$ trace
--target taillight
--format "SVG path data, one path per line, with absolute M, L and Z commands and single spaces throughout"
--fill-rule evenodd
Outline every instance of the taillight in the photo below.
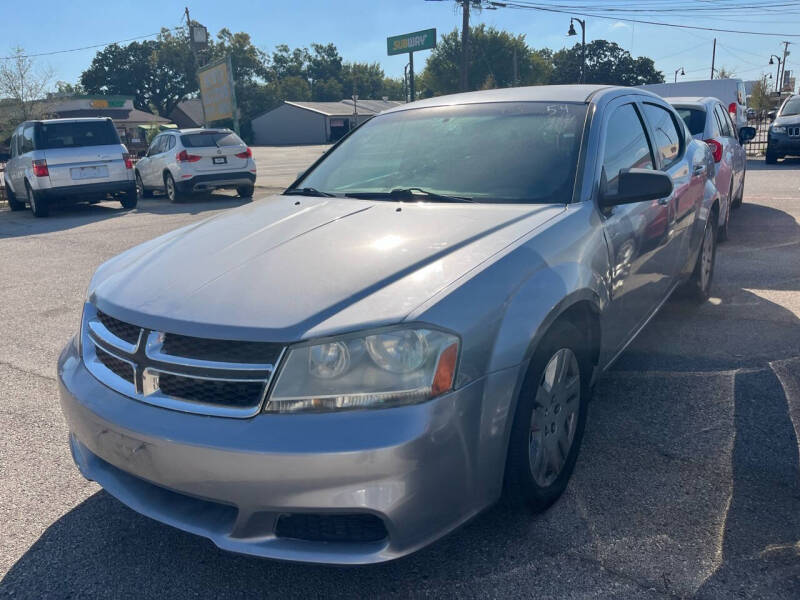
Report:
M 714 139 L 709 139 L 704 141 L 710 147 L 715 163 L 720 162 L 722 157 L 723 148 L 721 143 Z
M 735 103 L 731 103 L 728 108 L 728 111 L 734 118 L 737 114 L 737 104 Z
M 32 163 L 33 172 L 36 177 L 45 177 L 49 176 L 49 172 L 46 160 L 41 159 L 39 160 L 33 160 Z
M 237 153 L 235 156 L 238 158 L 244 159 L 248 159 L 252 157 L 252 152 L 250 148 L 248 147 L 245 152 Z
M 125 168 L 128 169 L 132 169 L 133 167 L 133 163 L 131 155 L 127 153 L 123 153 L 123 159 L 125 164 Z
M 187 150 L 183 150 L 177 154 L 176 157 L 177 162 L 196 162 L 200 160 L 202 156 L 188 154 Z

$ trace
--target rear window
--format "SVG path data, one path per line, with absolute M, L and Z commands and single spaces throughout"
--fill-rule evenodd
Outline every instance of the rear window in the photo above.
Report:
M 71 148 L 93 146 L 114 145 L 120 144 L 119 136 L 111 121 L 101 121 L 66 122 L 58 123 L 40 123 L 37 128 L 37 149 Z
M 200 133 L 185 134 L 181 136 L 181 142 L 185 148 L 240 146 L 245 144 L 234 132 L 204 132 Z
M 676 111 L 684 122 L 693 136 L 703 134 L 705 129 L 706 114 L 705 110 L 692 108 L 676 108 Z

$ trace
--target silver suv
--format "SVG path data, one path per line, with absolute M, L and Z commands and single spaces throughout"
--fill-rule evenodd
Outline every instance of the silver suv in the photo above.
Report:
M 17 127 L 11 138 L 11 157 L 6 167 L 5 180 L 11 210 L 22 210 L 28 204 L 36 217 L 48 216 L 51 205 L 58 203 L 101 200 L 110 195 L 118 198 L 124 208 L 129 209 L 136 207 L 137 201 L 132 161 L 125 146 L 121 143 L 111 118 L 80 118 L 27 121 Z

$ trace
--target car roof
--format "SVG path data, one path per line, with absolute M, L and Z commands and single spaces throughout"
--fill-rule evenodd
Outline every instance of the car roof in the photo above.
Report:
M 204 133 L 233 133 L 233 131 L 227 128 L 185 128 L 181 129 L 168 129 L 161 133 L 176 133 L 181 134 Z
M 705 106 L 710 103 L 720 103 L 720 101 L 716 98 L 706 96 L 704 97 L 664 97 L 666 101 L 674 106 L 678 105 L 685 106 Z
M 41 123 L 45 124 L 56 123 L 87 122 L 111 121 L 111 117 L 75 117 L 73 118 L 43 119 L 31 120 L 26 122 L 33 123 Z
M 636 88 L 613 86 L 580 84 L 582 85 L 554 85 L 519 87 L 496 89 L 461 93 L 424 99 L 389 109 L 380 114 L 384 114 L 420 108 L 466 104 L 501 102 L 529 102 L 534 101 L 555 102 L 588 103 L 600 95 L 615 94 L 631 94 L 646 95 L 656 98 L 660 97 L 648 91 Z

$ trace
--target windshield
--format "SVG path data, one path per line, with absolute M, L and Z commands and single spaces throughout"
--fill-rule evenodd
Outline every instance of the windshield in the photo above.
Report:
M 201 133 L 194 133 L 181 135 L 181 142 L 185 148 L 213 147 L 240 146 L 245 144 L 234 132 L 203 132 Z
M 313 189 L 323 193 L 342 195 L 389 193 L 393 190 L 414 188 L 429 193 L 470 199 L 481 202 L 529 202 L 566 203 L 571 201 L 578 155 L 587 107 L 582 104 L 535 102 L 520 102 L 432 107 L 395 112 L 373 118 L 348 138 L 295 186 Z M 419 196 L 426 201 L 443 201 L 435 196 Z
M 684 108 L 676 107 L 676 110 L 686 125 L 693 136 L 696 135 L 703 134 L 705 129 L 706 112 L 702 109 L 694 108 Z
M 37 129 L 37 149 L 71 148 L 93 146 L 114 145 L 120 144 L 119 137 L 111 121 L 99 120 L 95 121 L 61 122 L 57 123 L 40 123 Z
M 800 114 L 800 97 L 796 97 L 787 101 L 783 108 L 781 112 L 781 116 L 792 116 Z

